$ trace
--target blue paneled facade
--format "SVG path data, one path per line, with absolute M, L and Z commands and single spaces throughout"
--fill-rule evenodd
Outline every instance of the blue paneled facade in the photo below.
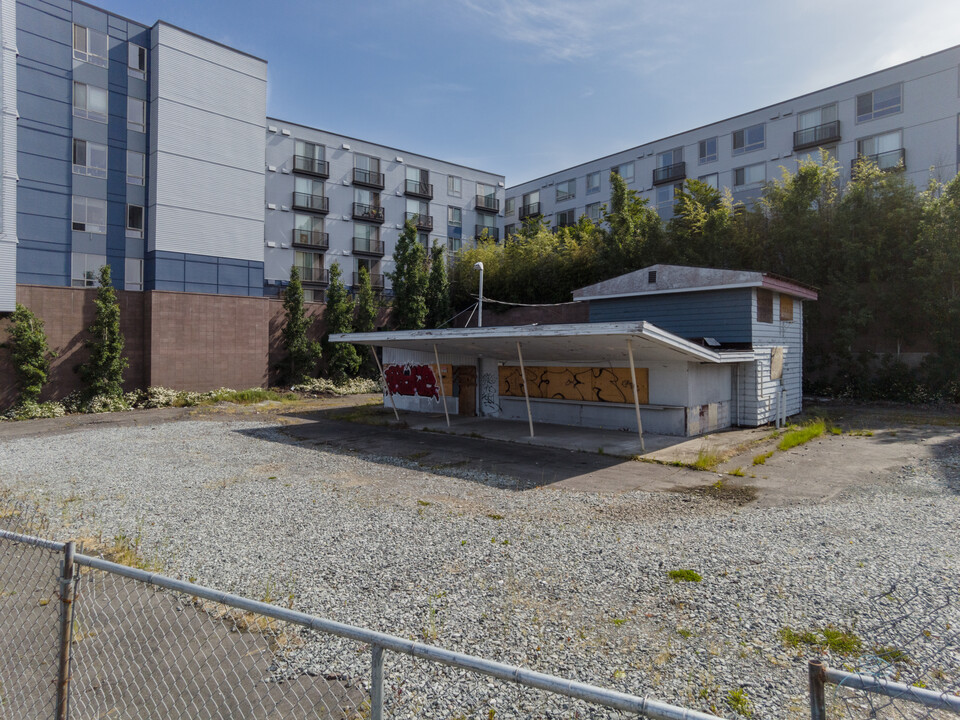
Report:
M 262 262 L 159 251 L 147 252 L 145 290 L 157 290 L 257 296 L 263 296 L 264 267 Z

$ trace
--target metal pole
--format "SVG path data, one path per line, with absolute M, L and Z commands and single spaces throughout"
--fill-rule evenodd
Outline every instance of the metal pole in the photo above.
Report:
M 516 344 L 520 366 L 527 412 L 529 425 L 530 437 L 534 438 L 534 431 L 530 406 L 527 382 L 521 348 L 520 342 L 518 340 Z
M 478 327 L 482 327 L 482 314 L 483 292 L 483 287 L 484 267 L 482 262 L 476 262 L 474 268 L 479 270 L 478 307 Z
M 372 648 L 371 683 L 371 712 L 370 716 L 371 720 L 382 720 L 383 714 L 384 664 L 384 651 L 382 647 L 375 645 Z
M 450 427 L 449 413 L 448 412 L 443 383 L 442 373 L 436 344 L 434 344 L 435 355 L 437 374 L 437 382 L 439 386 L 446 420 L 447 427 Z
M 73 602 L 75 597 L 74 566 L 75 544 L 72 540 L 65 544 L 60 577 L 60 633 L 59 660 L 56 706 L 56 720 L 66 720 L 68 716 L 68 708 L 70 677 L 70 658 L 72 641 L 73 619 Z
M 825 679 L 826 675 L 823 663 L 819 660 L 810 660 L 808 664 L 810 696 L 811 720 L 826 720 L 825 695 Z
M 379 370 L 383 384 L 384 389 L 387 393 L 392 405 L 396 420 L 399 422 L 399 417 L 393 394 L 390 390 L 385 374 L 384 370 L 373 346 L 371 344 L 370 349 Z
M 643 435 L 638 392 L 635 370 L 634 359 L 632 348 L 632 339 L 627 338 L 627 346 L 630 366 L 631 378 L 638 430 L 641 448 L 641 451 L 645 453 L 645 445 Z

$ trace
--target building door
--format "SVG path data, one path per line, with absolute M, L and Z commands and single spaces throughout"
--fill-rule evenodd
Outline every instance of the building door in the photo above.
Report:
M 458 388 L 458 394 L 459 414 L 467 416 L 476 416 L 476 381 L 477 375 L 475 366 L 456 366 L 454 369 L 454 378 Z

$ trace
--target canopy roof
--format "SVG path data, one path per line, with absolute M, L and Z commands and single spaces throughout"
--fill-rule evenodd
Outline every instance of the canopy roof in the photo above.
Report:
M 409 350 L 432 351 L 435 346 L 439 353 L 466 354 L 506 361 L 517 359 L 517 342 L 521 345 L 525 363 L 552 362 L 591 362 L 626 359 L 627 341 L 631 339 L 635 357 L 647 360 L 677 361 L 681 360 L 714 363 L 746 362 L 755 359 L 752 352 L 715 350 L 706 348 L 665 331 L 647 322 L 632 322 L 559 324 L 340 334 L 330 334 L 330 341 Z

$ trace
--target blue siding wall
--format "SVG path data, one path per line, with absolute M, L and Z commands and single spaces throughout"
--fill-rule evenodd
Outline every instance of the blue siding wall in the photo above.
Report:
M 751 343 L 752 288 L 738 288 L 729 290 L 677 293 L 589 301 L 589 322 L 647 321 L 662 329 L 684 338 L 711 337 L 723 343 Z
M 147 254 L 145 266 L 145 290 L 178 291 L 251 296 L 263 296 L 263 262 L 159 251 L 152 251 Z

